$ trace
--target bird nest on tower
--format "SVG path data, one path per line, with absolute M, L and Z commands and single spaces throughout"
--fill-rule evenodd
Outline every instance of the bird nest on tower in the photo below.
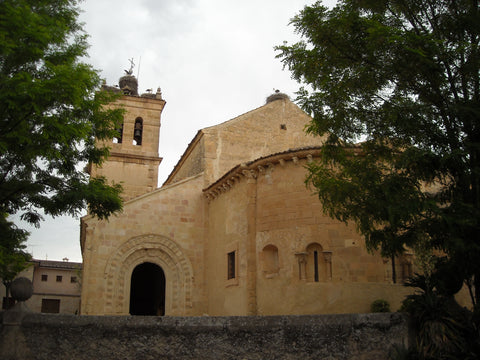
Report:
M 281 100 L 285 99 L 288 100 L 290 99 L 289 96 L 283 93 L 282 93 L 278 90 L 276 90 L 275 93 L 267 97 L 266 102 L 267 103 L 269 103 L 277 100 Z
M 138 96 L 138 82 L 134 75 L 127 75 L 123 76 L 119 79 L 119 86 L 121 90 L 122 90 L 124 94 L 129 95 Z

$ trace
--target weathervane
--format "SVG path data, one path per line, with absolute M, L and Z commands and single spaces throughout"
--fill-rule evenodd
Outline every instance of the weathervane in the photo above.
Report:
M 128 70 L 123 70 L 125 71 L 127 75 L 132 75 L 133 73 L 133 69 L 135 65 L 134 61 L 132 60 L 135 58 L 131 57 L 133 58 L 129 59 L 130 65 L 130 69 Z

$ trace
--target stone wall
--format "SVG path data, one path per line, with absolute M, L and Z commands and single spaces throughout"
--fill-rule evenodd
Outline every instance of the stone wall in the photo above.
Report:
M 234 168 L 217 182 L 204 191 L 209 202 L 207 229 L 206 275 L 208 290 L 208 316 L 275 315 L 295 314 L 300 315 L 323 314 L 362 313 L 368 312 L 373 301 L 383 299 L 389 302 L 392 311 L 398 310 L 404 297 L 413 292 L 412 288 L 403 286 L 404 277 L 409 274 L 401 270 L 406 260 L 402 257 L 396 259 L 398 284 L 392 283 L 391 265 L 379 252 L 371 253 L 366 250 L 365 242 L 352 224 L 348 226 L 323 214 L 321 202 L 305 184 L 307 162 L 318 158 L 319 152 L 315 147 L 301 150 L 292 150 L 259 159 Z M 236 268 L 234 279 L 227 280 L 227 254 L 235 252 L 235 264 Z
M 173 170 L 165 184 L 173 184 L 185 179 L 195 176 L 203 172 L 205 168 L 205 159 L 204 155 L 205 151 L 204 140 L 202 131 L 199 131 L 195 137 L 189 145 L 185 152 Z
M 203 284 L 203 226 L 203 207 L 201 189 L 203 177 L 196 176 L 162 188 L 141 197 L 126 202 L 122 213 L 105 221 L 98 221 L 90 217 L 83 220 L 88 226 L 86 231 L 87 237 L 83 252 L 83 267 L 81 315 L 129 315 L 131 275 L 136 266 L 146 262 L 152 263 L 161 267 L 166 276 L 165 314 L 169 316 L 181 316 L 201 315 L 206 312 Z
M 152 191 L 156 189 L 158 184 L 158 167 L 162 159 L 158 155 L 161 114 L 166 102 L 160 98 L 150 98 L 134 96 L 123 96 L 114 103 L 108 106 L 116 108 L 120 107 L 125 110 L 122 128 L 122 142 L 113 142 L 113 139 L 103 143 L 110 148 L 110 154 L 107 161 L 103 162 L 101 166 L 92 166 L 89 173 L 92 178 L 103 176 L 109 180 L 122 184 L 123 190 L 122 197 L 126 200 L 131 199 Z M 136 119 L 141 120 L 141 145 L 137 145 L 134 141 Z
M 13 359 L 145 359 L 250 359 L 303 359 L 349 359 L 364 360 L 388 359 L 388 353 L 394 344 L 409 344 L 408 319 L 400 313 L 332 315 L 252 317 L 177 317 L 85 316 L 36 314 L 30 313 L 14 317 L 8 311 L 0 315 L 1 332 L 0 341 L 0 358 L 4 360 Z

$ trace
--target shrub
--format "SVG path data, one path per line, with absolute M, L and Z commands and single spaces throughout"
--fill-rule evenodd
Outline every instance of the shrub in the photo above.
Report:
M 388 301 L 380 299 L 376 300 L 371 304 L 371 312 L 375 313 L 384 312 L 390 312 L 390 306 L 388 302 Z

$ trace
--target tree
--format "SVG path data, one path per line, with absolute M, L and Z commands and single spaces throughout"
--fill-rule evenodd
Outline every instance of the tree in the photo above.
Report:
M 385 257 L 402 253 L 406 246 L 414 247 L 418 244 L 443 251 L 447 258 L 438 262 L 437 273 L 441 274 L 450 294 L 458 291 L 463 281 L 472 286 L 472 303 L 477 306 L 480 296 L 480 55 L 479 48 L 480 10 L 478 1 L 466 0 L 341 0 L 333 10 L 323 7 L 320 2 L 305 8 L 291 20 L 303 40 L 291 45 L 285 43 L 277 48 L 278 56 L 291 71 L 293 77 L 308 86 L 300 89 L 298 99 L 303 109 L 314 117 L 307 131 L 320 135 L 328 134 L 321 161 L 310 165 L 307 181 L 317 192 L 327 214 L 346 222 L 355 222 L 369 249 L 380 249 Z
M 9 298 L 10 286 L 16 275 L 28 267 L 31 257 L 25 250 L 26 246 L 24 244 L 29 234 L 24 229 L 19 229 L 11 222 L 7 220 L 6 214 L 3 214 L 0 218 L 0 234 L 2 234 L 2 240 L 0 244 L 0 276 L 3 284 L 6 290 L 7 308 L 10 304 Z
M 108 184 L 104 178 L 90 179 L 82 169 L 87 163 L 99 165 L 108 154 L 108 148 L 102 140 L 109 139 L 115 135 L 115 128 L 122 122 L 123 109 L 105 106 L 116 98 L 115 94 L 99 91 L 101 80 L 96 70 L 80 60 L 87 55 L 87 37 L 77 20 L 78 16 L 77 0 L 6 0 L 0 2 L 0 210 L 2 226 L 5 230 L 0 237 L 0 245 L 7 250 L 2 256 L 12 256 L 21 252 L 27 234 L 6 219 L 10 215 L 19 214 L 21 219 L 38 226 L 42 219 L 39 208 L 46 214 L 56 216 L 66 213 L 76 217 L 87 205 L 91 214 L 103 219 L 122 209 L 120 196 L 121 186 L 117 184 Z

